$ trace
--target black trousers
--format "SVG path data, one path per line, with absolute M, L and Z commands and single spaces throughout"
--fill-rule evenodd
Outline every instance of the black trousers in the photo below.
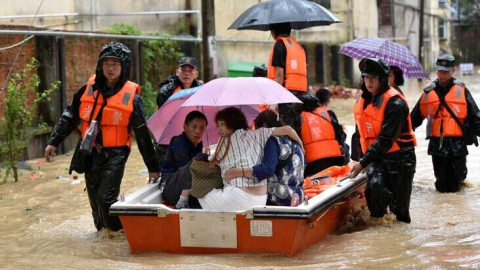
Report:
M 436 155 L 432 155 L 432 161 L 435 175 L 436 179 L 435 185 L 436 189 L 440 192 L 456 192 L 460 190 L 465 179 L 467 175 L 466 155 L 459 156 L 455 157 L 447 157 Z
M 176 172 L 162 177 L 162 182 L 165 181 L 165 185 L 163 193 L 163 198 L 168 205 L 175 206 L 177 203 L 183 190 L 187 189 L 191 189 L 192 185 L 192 176 L 190 170 L 191 161 L 182 167 Z M 189 208 L 201 208 L 199 203 L 197 199 L 189 195 Z
M 304 174 L 305 174 L 305 177 L 314 175 L 315 174 L 323 170 L 332 166 L 342 166 L 346 163 L 344 157 L 332 157 L 330 158 L 325 158 L 313 161 L 313 162 L 307 164 Z
M 373 217 L 383 217 L 387 212 L 387 207 L 389 207 L 391 212 L 396 215 L 397 220 L 409 223 L 411 222 L 409 211 L 410 201 L 415 170 L 416 160 L 413 148 L 410 153 L 393 153 L 394 157 L 393 161 L 390 159 L 383 159 L 377 162 L 373 162 L 367 166 L 366 171 L 368 178 L 367 185 L 365 191 L 365 195 L 368 207 Z
M 102 153 L 99 153 L 94 149 L 92 153 L 92 167 L 85 171 L 85 181 L 95 226 L 98 231 L 107 228 L 116 231 L 122 229 L 122 225 L 118 217 L 109 215 L 109 207 L 116 202 L 119 195 L 121 182 L 124 174 L 125 164 L 128 158 L 130 151 L 129 147 L 119 147 L 110 149 L 103 149 Z
M 284 122 L 285 124 L 290 126 L 296 131 L 299 136 L 301 135 L 301 129 L 300 131 L 301 125 L 300 119 L 301 109 L 301 104 L 299 103 L 286 103 L 282 104 L 278 105 L 279 114 L 281 118 Z M 289 91 L 293 94 L 299 99 L 302 101 L 305 94 L 305 92 L 299 91 Z

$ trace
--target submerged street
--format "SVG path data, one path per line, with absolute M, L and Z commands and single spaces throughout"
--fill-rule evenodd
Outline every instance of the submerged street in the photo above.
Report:
M 0 186 L 0 244 L 2 248 L 0 255 L 0 269 L 160 269 L 164 268 L 189 269 L 229 269 L 240 268 L 273 269 L 279 268 L 312 269 L 338 268 L 355 269 L 380 268 L 425 269 L 480 268 L 480 148 L 469 147 L 467 187 L 457 194 L 440 194 L 435 189 L 431 157 L 426 154 L 425 123 L 417 131 L 417 165 L 411 202 L 411 224 L 396 222 L 371 222 L 367 225 L 355 227 L 347 233 L 330 236 L 293 258 L 270 254 L 182 255 L 159 253 L 130 254 L 128 243 L 123 234 L 97 233 L 93 224 L 83 176 L 78 174 L 78 179 L 68 175 L 68 168 L 72 154 L 56 156 L 54 163 L 45 163 L 44 158 L 27 161 L 33 171 L 22 170 L 21 180 L 17 183 L 9 182 Z M 137 148 L 134 146 L 125 171 L 122 186 L 122 193 L 129 194 L 146 183 L 148 174 Z M 352 107 L 354 100 L 333 100 L 331 108 L 336 112 L 339 119 L 349 126 L 349 137 L 353 129 Z M 423 84 L 411 79 L 403 89 L 412 108 L 420 96 Z M 480 77 L 476 76 L 457 77 L 465 82 L 477 102 L 480 100 Z

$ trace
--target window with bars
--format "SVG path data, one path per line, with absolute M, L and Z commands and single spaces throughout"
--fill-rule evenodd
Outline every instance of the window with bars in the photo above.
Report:
M 316 3 L 322 6 L 327 9 L 331 9 L 331 0 L 309 0 Z
M 447 39 L 447 21 L 440 19 L 439 18 L 438 27 L 438 35 L 440 39 Z
M 441 8 L 445 8 L 446 6 L 446 0 L 440 0 L 438 1 L 439 3 L 439 7 Z

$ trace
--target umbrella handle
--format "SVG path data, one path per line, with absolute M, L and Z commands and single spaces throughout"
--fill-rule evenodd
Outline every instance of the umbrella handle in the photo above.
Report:
M 206 130 L 205 130 L 207 142 L 207 145 L 210 146 L 208 134 L 208 126 Z M 197 106 L 197 108 L 198 110 L 198 107 L 201 107 L 202 112 L 205 116 L 204 109 L 203 107 L 205 106 Z

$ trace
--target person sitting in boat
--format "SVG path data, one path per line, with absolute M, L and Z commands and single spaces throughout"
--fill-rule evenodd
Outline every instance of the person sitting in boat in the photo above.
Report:
M 304 98 L 303 111 L 301 114 L 301 135 L 306 152 L 307 165 L 305 171 L 305 176 L 311 176 L 331 166 L 341 166 L 349 163 L 349 146 L 345 143 L 346 135 L 334 112 L 327 109 L 331 96 L 329 90 L 325 89 L 320 89 L 315 96 L 307 94 Z
M 300 145 L 288 137 L 269 137 L 266 143 L 262 163 L 249 168 L 232 168 L 226 171 L 225 176 L 225 181 L 230 181 L 237 177 L 247 176 L 255 180 L 260 181 L 267 179 L 267 205 L 288 206 L 296 206 L 302 203 L 304 199 L 303 182 L 305 163 L 305 159 Z M 285 126 L 283 122 L 273 110 L 265 110 L 257 116 L 254 122 L 256 129 L 265 128 L 280 127 Z
M 163 197 L 167 205 L 175 205 L 178 209 L 187 207 L 196 208 L 200 208 L 197 199 L 188 195 L 191 188 L 191 181 L 190 164 L 193 158 L 198 154 L 202 153 L 203 146 L 202 142 L 208 123 L 206 116 L 199 111 L 193 111 L 187 114 L 184 123 L 184 132 L 180 135 L 172 138 L 161 167 L 161 183 L 164 184 Z
M 267 197 L 267 178 L 260 181 L 250 174 L 248 176 L 245 170 L 261 163 L 263 156 L 265 146 L 270 136 L 288 136 L 302 145 L 301 141 L 294 129 L 289 126 L 274 128 L 261 128 L 253 130 L 249 130 L 247 121 L 245 116 L 240 109 L 233 107 L 228 107 L 218 112 L 215 117 L 215 121 L 217 125 L 218 131 L 221 137 L 230 137 L 230 146 L 226 152 L 227 147 L 224 143 L 218 150 L 218 156 L 225 156 L 219 164 L 224 182 L 224 189 L 214 189 L 198 200 L 203 209 L 235 211 L 247 209 L 253 206 L 262 205 L 266 205 Z M 243 168 L 242 173 L 239 177 L 227 177 L 226 172 L 231 168 Z M 210 157 L 213 158 L 213 152 Z

